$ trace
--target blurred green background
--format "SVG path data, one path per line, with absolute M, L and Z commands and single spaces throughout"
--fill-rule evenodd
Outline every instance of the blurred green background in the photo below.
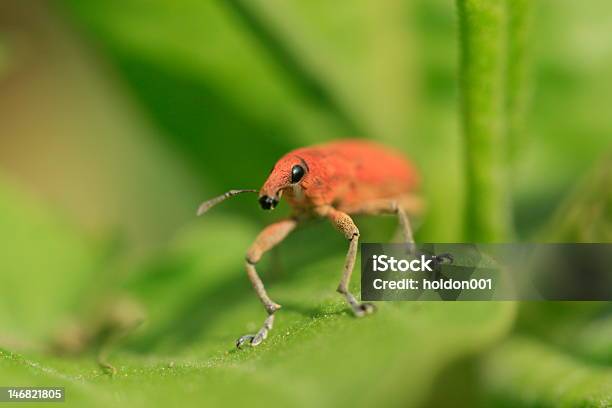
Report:
M 285 203 L 273 214 L 261 212 L 252 196 L 235 199 L 199 220 L 194 217 L 198 202 L 232 188 L 259 188 L 276 159 L 293 148 L 343 137 L 362 137 L 382 141 L 411 157 L 422 171 L 429 211 L 417 222 L 419 242 L 461 242 L 466 189 L 459 109 L 457 11 L 453 1 L 404 0 L 339 2 L 107 0 L 11 1 L 0 2 L 0 385 L 66 385 L 69 401 L 79 405 L 165 406 L 169 403 L 235 405 L 332 406 L 385 404 L 401 406 L 612 406 L 612 310 L 609 303 L 385 303 L 372 319 L 354 320 L 335 291 L 346 249 L 344 240 L 325 223 L 312 224 L 297 232 L 262 262 L 261 271 L 273 298 L 284 305 L 270 338 L 256 350 L 233 350 L 234 338 L 256 328 L 264 314 L 243 272 L 242 255 L 259 230 L 288 211 Z M 510 171 L 516 238 L 525 241 L 612 242 L 612 27 L 612 4 L 606 1 L 541 0 L 528 3 L 530 20 L 527 40 L 526 111 Z M 108 352 L 117 374 L 111 377 L 96 366 L 95 349 L 143 314 L 146 322 Z M 387 241 L 393 234 L 394 220 L 358 219 L 364 241 Z M 49 353 L 49 343 L 65 351 L 86 351 L 75 356 Z

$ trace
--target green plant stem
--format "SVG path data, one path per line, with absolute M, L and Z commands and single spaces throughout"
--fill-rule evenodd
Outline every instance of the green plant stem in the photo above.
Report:
M 507 131 L 510 165 L 514 164 L 523 139 L 524 123 L 529 97 L 529 51 L 528 42 L 531 29 L 532 13 L 534 0 L 512 0 L 507 2 L 508 22 L 507 36 L 508 46 L 508 52 L 506 82 L 506 110 L 508 127 Z
M 509 197 L 509 184 L 506 172 L 507 167 L 505 106 L 506 22 L 506 0 L 458 0 L 461 57 L 460 62 L 460 77 L 462 120 L 465 143 L 466 189 L 466 213 L 465 238 L 474 242 L 490 242 L 507 240 L 511 235 L 511 209 Z

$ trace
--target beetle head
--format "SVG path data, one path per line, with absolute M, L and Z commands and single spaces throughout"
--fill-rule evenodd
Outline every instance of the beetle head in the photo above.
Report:
M 301 184 L 307 176 L 309 170 L 307 164 L 301 157 L 291 154 L 280 159 L 274 166 L 259 193 L 259 202 L 262 208 L 266 210 L 273 209 L 279 203 L 282 193 L 285 189 L 292 188 Z
M 288 188 L 297 188 L 308 177 L 308 166 L 302 158 L 293 154 L 288 154 L 279 160 L 275 165 L 260 191 L 258 200 L 262 209 L 269 210 L 274 209 L 279 202 L 283 191 Z M 201 215 L 205 213 L 213 207 L 229 198 L 242 193 L 256 193 L 258 190 L 244 189 L 235 189 L 203 202 L 198 209 L 197 215 Z

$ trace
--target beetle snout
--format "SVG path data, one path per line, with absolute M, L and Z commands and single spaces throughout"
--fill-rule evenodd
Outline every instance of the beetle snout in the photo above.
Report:
M 270 210 L 275 208 L 279 201 L 278 200 L 273 198 L 266 195 L 263 196 L 259 198 L 259 202 L 261 206 L 261 208 L 265 210 Z

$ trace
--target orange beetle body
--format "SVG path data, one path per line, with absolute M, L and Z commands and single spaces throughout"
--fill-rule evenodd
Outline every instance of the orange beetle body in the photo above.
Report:
M 359 230 L 350 215 L 355 214 L 396 214 L 405 242 L 412 246 L 414 242 L 408 215 L 419 212 L 421 208 L 420 200 L 415 193 L 420 181 L 415 168 L 400 155 L 376 143 L 358 140 L 343 140 L 326 144 L 293 150 L 278 160 L 259 192 L 259 203 L 263 209 L 272 210 L 284 196 L 294 211 L 291 216 L 271 224 L 262 230 L 248 250 L 245 258 L 245 269 L 255 291 L 268 314 L 258 333 L 244 335 L 237 340 L 236 345 L 240 347 L 246 344 L 256 346 L 264 340 L 272 328 L 276 312 L 281 306 L 270 298 L 255 267 L 263 255 L 286 238 L 288 234 L 306 219 L 313 217 L 327 218 L 348 240 L 349 245 L 342 276 L 336 291 L 342 294 L 357 318 L 371 313 L 376 309 L 372 304 L 360 302 L 348 289 L 358 250 Z M 197 213 L 202 214 L 215 205 L 237 194 L 258 192 L 247 188 L 247 190 L 231 190 L 202 204 Z
M 289 204 L 298 212 L 308 212 L 314 208 L 328 205 L 351 214 L 351 209 L 365 202 L 380 199 L 392 198 L 415 192 L 419 185 L 420 177 L 411 163 L 395 152 L 376 143 L 359 140 L 343 140 L 326 144 L 296 149 L 284 155 L 275 165 L 260 191 L 260 197 L 274 197 L 276 202 L 284 195 Z M 306 171 L 302 179 L 296 184 L 291 183 L 291 170 L 296 165 L 304 166 Z

